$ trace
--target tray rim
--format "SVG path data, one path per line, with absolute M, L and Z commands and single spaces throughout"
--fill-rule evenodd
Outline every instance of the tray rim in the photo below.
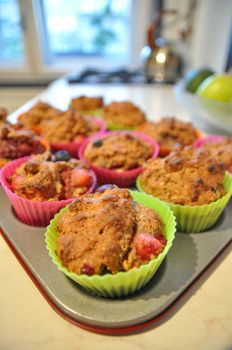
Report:
M 53 310 L 59 315 L 67 321 L 72 324 L 88 331 L 99 334 L 108 335 L 123 335 L 130 334 L 147 330 L 153 326 L 158 326 L 158 323 L 173 312 L 174 312 L 180 303 L 189 293 L 192 288 L 199 282 L 209 269 L 212 266 L 216 264 L 216 263 L 223 254 L 231 246 L 232 248 L 232 237 L 205 267 L 181 293 L 162 311 L 154 317 L 144 322 L 137 324 L 129 326 L 108 327 L 102 326 L 97 326 L 86 323 L 76 319 L 71 316 L 59 307 L 52 299 L 46 291 L 33 273 L 30 268 L 22 258 L 15 248 L 13 244 L 7 236 L 2 227 L 0 225 L 0 234 L 23 269 L 27 274 L 41 294 Z

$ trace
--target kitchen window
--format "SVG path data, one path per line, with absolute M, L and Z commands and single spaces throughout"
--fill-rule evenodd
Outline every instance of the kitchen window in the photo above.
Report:
M 0 81 L 36 81 L 44 81 L 54 79 L 61 75 L 74 70 L 81 70 L 87 67 L 104 68 L 104 69 L 117 67 L 138 65 L 140 52 L 145 43 L 145 32 L 151 16 L 152 0 L 141 1 L 137 0 L 44 0 L 37 1 L 29 0 L 0 0 L 0 48 L 5 49 L 0 52 Z M 12 69 L 11 62 L 17 63 Z

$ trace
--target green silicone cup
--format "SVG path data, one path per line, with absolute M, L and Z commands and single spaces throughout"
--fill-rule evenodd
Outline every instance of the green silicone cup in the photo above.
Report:
M 177 230 L 188 233 L 196 233 L 204 231 L 213 226 L 219 218 L 231 197 L 232 193 L 232 176 L 226 171 L 224 181 L 224 187 L 227 193 L 222 197 L 216 201 L 206 205 L 192 206 L 186 205 L 186 206 L 169 203 L 167 203 L 170 207 L 175 215 L 177 223 Z M 140 177 L 137 177 L 136 185 L 140 192 L 144 192 L 141 185 L 140 181 Z
M 119 125 L 109 122 L 106 121 L 106 122 L 108 126 L 108 130 L 114 131 L 125 130 L 133 130 L 137 129 L 135 127 L 131 127 L 120 125 Z
M 68 206 L 63 209 L 56 215 L 47 228 L 46 237 L 46 246 L 53 261 L 62 272 L 80 285 L 92 292 L 101 296 L 113 298 L 116 297 L 126 296 L 140 289 L 148 283 L 154 275 L 161 263 L 164 259 L 172 245 L 175 236 L 176 226 L 175 218 L 169 207 L 161 201 L 149 195 L 135 191 L 129 191 L 135 201 L 148 207 L 155 210 L 159 214 L 163 221 L 164 225 L 164 233 L 167 243 L 163 252 L 146 264 L 142 265 L 138 268 L 134 268 L 126 272 L 119 272 L 115 274 L 95 275 L 91 276 L 83 275 L 78 275 L 70 271 L 62 265 L 62 263 L 56 253 L 57 247 L 57 240 L 58 234 L 56 231 L 56 227 L 58 219 L 64 212 L 68 210 Z

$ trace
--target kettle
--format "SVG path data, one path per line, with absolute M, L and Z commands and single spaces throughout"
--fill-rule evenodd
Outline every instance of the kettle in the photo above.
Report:
M 183 74 L 184 61 L 181 55 L 178 51 L 176 44 L 165 39 L 161 35 L 161 17 L 168 11 L 164 11 L 158 13 L 156 17 L 150 25 L 148 29 L 147 36 L 147 41 L 148 45 L 143 48 L 141 52 L 141 57 L 143 62 L 144 68 L 144 72 L 148 83 L 156 82 L 165 83 L 175 83 L 178 78 Z

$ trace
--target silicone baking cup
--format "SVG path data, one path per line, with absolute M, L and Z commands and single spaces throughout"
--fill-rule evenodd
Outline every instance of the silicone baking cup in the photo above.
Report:
M 128 295 L 137 291 L 146 285 L 152 278 L 167 254 L 172 245 L 175 236 L 176 226 L 175 218 L 169 207 L 158 199 L 144 193 L 140 193 L 136 191 L 130 191 L 131 194 L 134 200 L 156 211 L 162 219 L 164 224 L 164 236 L 166 237 L 167 243 L 163 252 L 146 264 L 142 265 L 138 268 L 134 268 L 126 272 L 119 272 L 115 274 L 95 275 L 91 276 L 83 275 L 78 275 L 70 271 L 62 265 L 62 263 L 56 253 L 57 247 L 57 240 L 58 234 L 56 230 L 57 222 L 64 212 L 68 210 L 68 207 L 61 210 L 50 223 L 47 229 L 46 235 L 46 243 L 49 254 L 59 270 L 83 287 L 92 292 L 101 296 L 108 297 L 119 297 Z
M 57 143 L 51 143 L 51 147 L 52 151 L 65 150 L 73 157 L 76 158 L 80 145 L 88 138 L 84 137 L 81 137 L 80 140 L 71 142 Z M 92 121 L 100 127 L 99 131 L 97 133 L 106 131 L 107 127 L 107 126 L 104 120 L 99 118 L 96 118 L 92 117 L 91 120 Z
M 72 202 L 76 198 L 71 198 L 66 200 L 54 201 L 41 201 L 43 202 L 29 200 L 19 196 L 11 190 L 11 186 L 7 179 L 13 174 L 18 167 L 31 157 L 24 157 L 17 160 L 15 160 L 5 165 L 2 169 L 0 173 L 0 181 L 6 194 L 7 195 L 16 214 L 19 220 L 29 225 L 38 226 L 47 226 L 50 221 L 59 210 L 67 205 L 67 204 Z M 92 177 L 92 184 L 86 193 L 89 193 L 93 191 L 96 185 L 96 177 L 94 173 L 90 170 Z
M 213 226 L 219 218 L 231 197 L 232 193 L 232 176 L 226 171 L 224 179 L 224 187 L 226 191 L 225 195 L 216 201 L 209 204 L 203 205 L 191 206 L 187 205 L 185 206 L 176 204 L 168 203 L 165 204 L 169 205 L 174 214 L 176 218 L 177 224 L 177 229 L 182 232 L 190 233 L 196 233 L 204 231 Z M 137 188 L 142 192 L 144 192 L 140 181 L 140 177 L 138 177 L 136 183 Z
M 120 133 L 127 133 L 131 134 L 152 145 L 153 149 L 153 153 L 151 158 L 155 159 L 159 153 L 159 146 L 157 142 L 150 137 L 142 133 L 135 131 L 110 131 L 112 132 L 107 132 L 96 135 L 83 142 L 79 149 L 78 155 L 80 159 L 88 164 L 93 170 L 97 176 L 99 184 L 104 184 L 108 183 L 111 184 L 115 184 L 120 187 L 128 187 L 133 186 L 138 175 L 144 170 L 140 167 L 130 170 L 123 171 L 119 171 L 96 166 L 87 160 L 84 155 L 85 150 L 89 142 L 91 142 L 94 140 L 100 139 L 108 135 Z
M 199 148 L 204 145 L 210 143 L 216 143 L 224 140 L 225 137 L 222 135 L 211 135 L 201 138 L 197 139 L 194 143 L 194 147 L 197 148 Z

